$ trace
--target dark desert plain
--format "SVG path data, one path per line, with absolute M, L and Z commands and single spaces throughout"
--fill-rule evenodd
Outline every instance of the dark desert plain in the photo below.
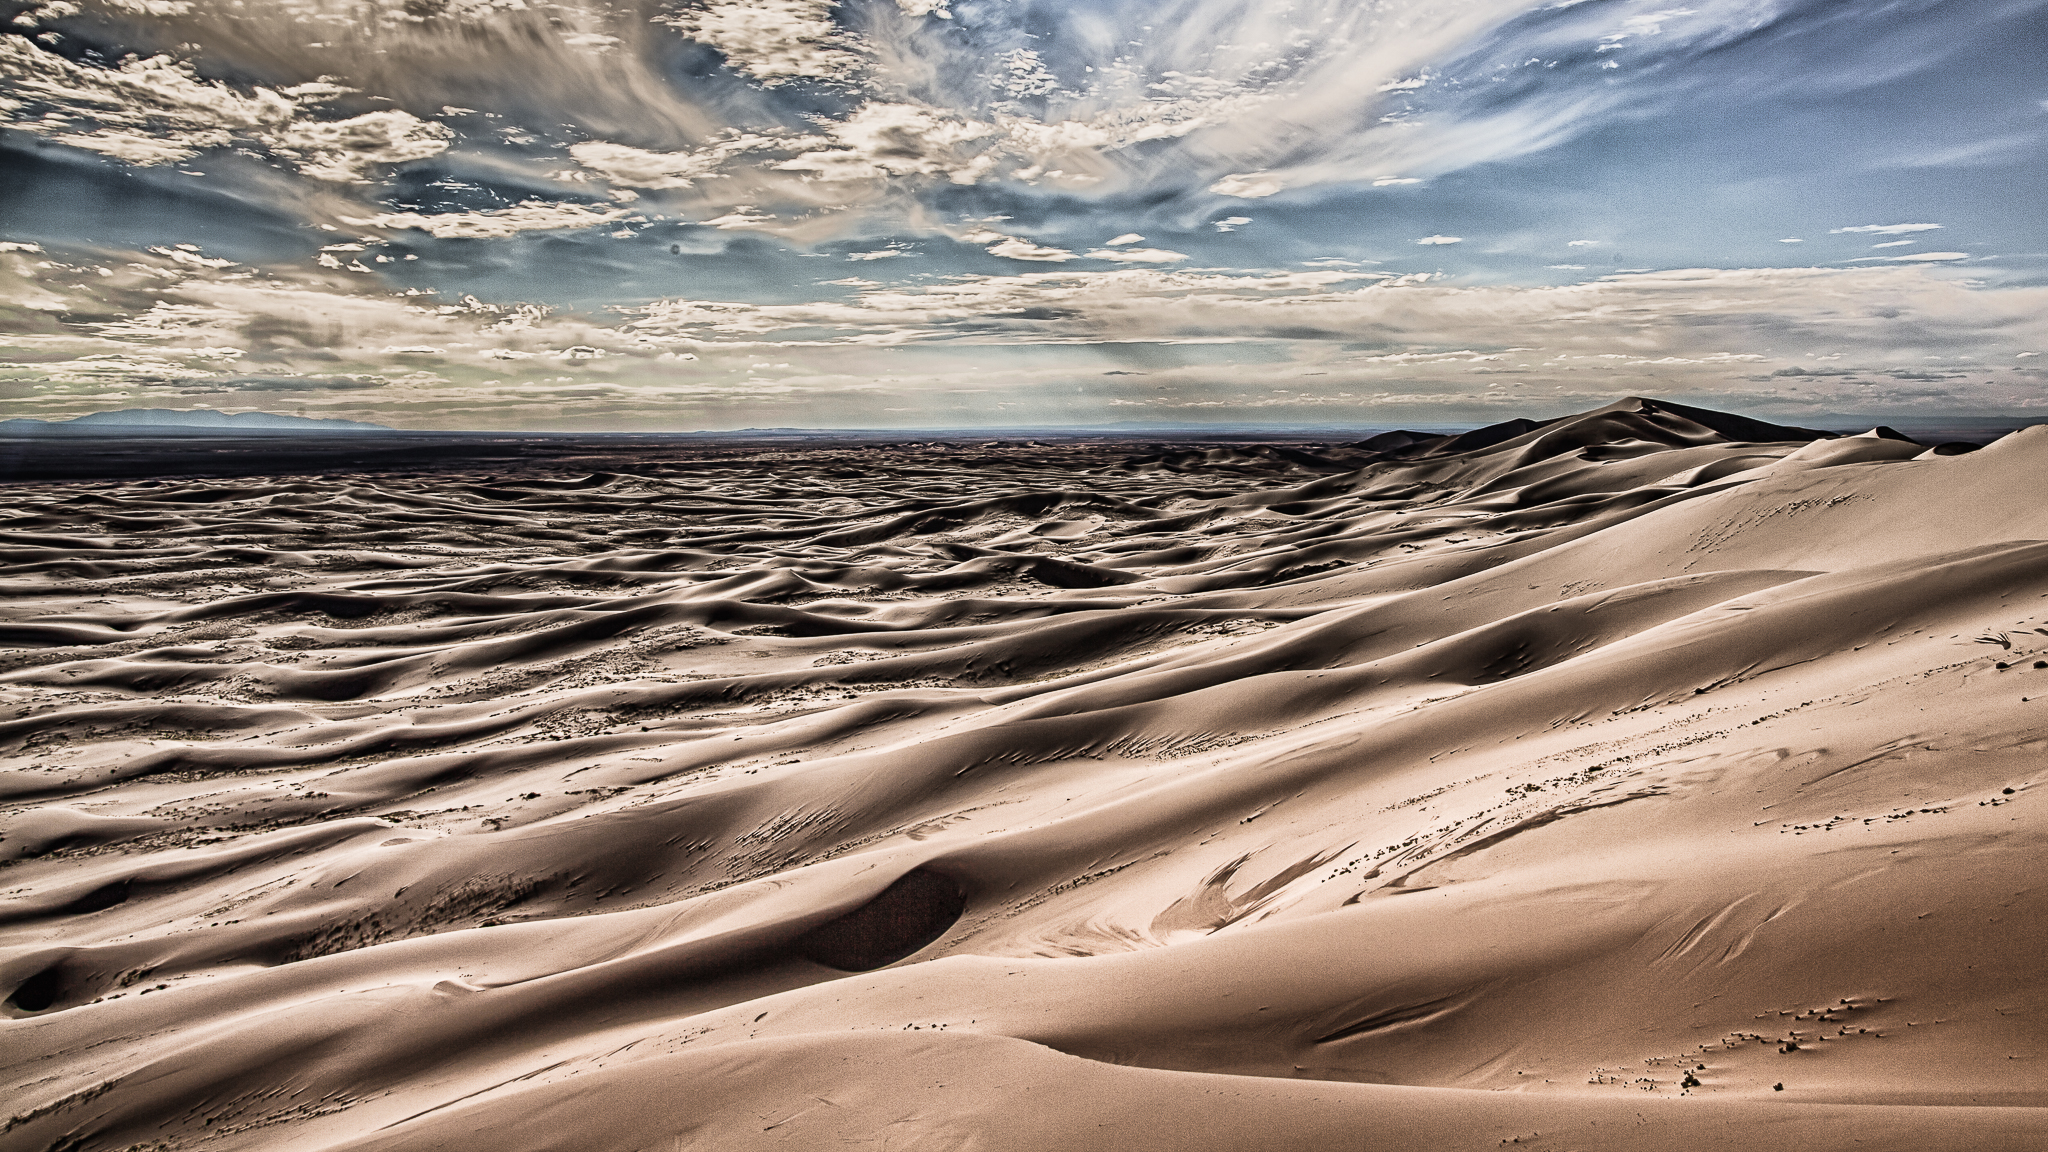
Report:
M 1815 432 L 1634 397 L 1562 419 L 1343 444 L 1140 445 L 1116 440 L 745 444 L 619 456 L 328 472 L 13 481 L 1 489 L 6 701 L 0 977 L 7 1149 L 1404 1149 L 2037 1149 L 2048 1145 L 2048 899 L 2041 780 L 2048 702 L 2048 426 L 1973 445 Z

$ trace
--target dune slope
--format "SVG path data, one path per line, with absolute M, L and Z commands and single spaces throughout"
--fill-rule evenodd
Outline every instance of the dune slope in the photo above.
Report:
M 2039 789 L 2048 741 L 2048 427 L 1951 455 L 1887 434 L 1835 438 L 1634 398 L 1568 419 L 1314 451 L 1168 454 L 1046 447 L 816 450 L 615 473 L 22 484 L 0 491 L 0 755 L 0 1075 L 5 1149 L 1278 1148 L 2036 1148 L 2048 1146 L 2048 823 Z

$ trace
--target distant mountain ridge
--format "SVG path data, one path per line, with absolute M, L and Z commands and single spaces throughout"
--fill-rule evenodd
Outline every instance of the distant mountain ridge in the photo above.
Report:
M 227 413 L 211 409 L 179 410 L 152 408 L 97 412 L 66 421 L 49 421 L 19 418 L 0 421 L 0 434 L 31 434 L 73 431 L 120 431 L 154 429 L 194 432 L 388 432 L 396 430 L 380 424 L 336 419 L 318 419 L 261 412 Z

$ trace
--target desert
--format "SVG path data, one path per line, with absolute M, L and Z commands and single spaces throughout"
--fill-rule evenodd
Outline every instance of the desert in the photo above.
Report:
M 2048 1152 L 2048 86 L 2047 0 L 7 0 L 0 8 L 0 1152 Z
M 1191 446 L 1114 440 L 808 443 L 514 460 L 284 469 L 16 479 L 0 488 L 5 571 L 0 1047 L 7 1149 L 1332 1149 L 2030 1149 L 2048 1145 L 2048 911 L 2040 789 L 2048 674 L 2048 517 L 2038 496 L 2048 428 L 2029 426 L 1985 444 L 1920 442 L 1886 428 L 1840 436 L 1634 396 L 1566 417 L 1343 443 Z

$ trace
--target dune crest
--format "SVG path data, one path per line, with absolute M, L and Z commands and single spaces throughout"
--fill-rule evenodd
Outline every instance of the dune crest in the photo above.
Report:
M 1026 445 L 843 446 L 652 463 L 632 471 L 37 483 L 4 490 L 0 750 L 0 1061 L 6 1149 L 186 1149 L 1070 1148 L 2036 1148 L 2048 1146 L 2048 908 L 2041 764 L 2048 745 L 2048 427 L 1968 453 L 1877 433 L 1843 438 L 1633 397 L 1566 419 L 1285 450 Z

